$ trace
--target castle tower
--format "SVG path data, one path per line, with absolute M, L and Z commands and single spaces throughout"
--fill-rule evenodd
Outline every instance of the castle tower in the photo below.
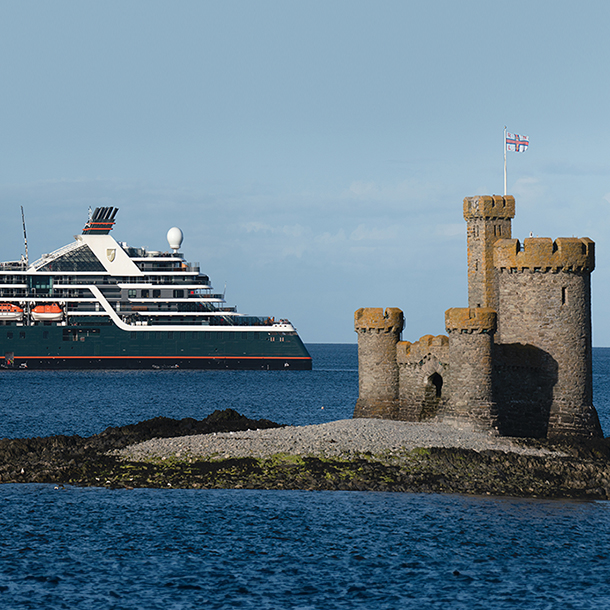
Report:
M 511 237 L 511 220 L 515 214 L 515 201 L 513 196 L 494 196 L 471 196 L 464 199 L 463 211 L 467 226 L 468 287 L 468 304 L 470 308 L 479 307 L 497 309 L 497 291 L 493 258 L 493 244 L 500 239 Z
M 525 392 L 519 401 L 544 418 L 548 427 L 546 435 L 550 437 L 559 435 L 602 436 L 597 414 L 592 403 L 592 353 L 590 276 L 595 264 L 594 242 L 587 238 L 558 238 L 555 242 L 547 238 L 524 239 L 523 249 L 517 239 L 506 239 L 497 242 L 494 248 L 495 267 L 498 271 L 498 330 L 495 341 L 500 344 L 499 354 L 505 363 L 512 359 L 512 366 L 498 367 L 508 375 L 526 358 L 537 363 L 538 371 L 528 384 L 527 377 L 519 376 L 520 383 Z M 498 387 L 509 388 L 512 384 L 509 378 L 499 379 Z M 512 406 L 510 395 L 507 401 L 507 410 L 521 408 L 514 399 Z M 521 416 L 528 415 L 522 408 Z
M 448 384 L 449 398 L 442 415 L 473 421 L 483 429 L 497 430 L 497 414 L 493 397 L 492 378 L 494 336 L 497 320 L 496 312 L 489 308 L 452 308 L 445 312 L 445 324 L 449 339 L 449 375 Z
M 387 308 L 384 313 L 383 308 L 362 308 L 355 312 L 355 329 L 358 334 L 359 393 L 353 417 L 393 419 L 397 419 L 399 407 L 398 398 L 398 368 L 396 360 L 396 346 L 404 326 L 403 312 L 396 308 Z

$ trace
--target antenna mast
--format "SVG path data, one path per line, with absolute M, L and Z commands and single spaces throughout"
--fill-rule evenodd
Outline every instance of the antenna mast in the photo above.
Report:
M 26 271 L 28 267 L 29 269 L 29 260 L 28 249 L 27 240 L 26 229 L 23 206 L 21 206 L 21 211 L 23 228 L 24 236 L 25 249 L 25 253 Z

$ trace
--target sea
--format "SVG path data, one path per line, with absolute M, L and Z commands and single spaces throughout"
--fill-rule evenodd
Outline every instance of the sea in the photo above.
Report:
M 143 489 L 123 490 L 33 484 L 0 486 L 0 609 L 257 609 L 521 609 L 598 609 L 610 607 L 610 502 L 550 500 L 458 495 L 362 492 Z M 297 425 L 316 424 L 351 417 L 358 390 L 356 345 L 308 345 L 314 360 L 314 371 L 0 371 L 0 437 L 12 438 L 64 434 L 91 435 L 107 428 L 159 416 L 204 418 L 216 409 L 232 408 L 248 416 Z M 610 430 L 610 348 L 594 348 L 594 398 L 605 433 Z

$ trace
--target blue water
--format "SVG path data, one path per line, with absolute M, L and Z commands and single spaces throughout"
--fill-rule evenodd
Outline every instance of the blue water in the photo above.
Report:
M 125 425 L 158 416 L 204 418 L 216 409 L 232 408 L 251 418 L 265 418 L 282 423 L 296 425 L 317 424 L 351 417 L 358 393 L 357 352 L 355 345 L 308 345 L 315 364 L 311 371 L 260 371 L 203 371 L 183 370 L 119 371 L 52 371 L 0 370 L 0 437 L 16 438 L 60 434 L 79 434 L 83 436 L 97 433 L 109 426 Z
M 197 608 L 394 609 L 404 608 L 483 609 L 610 608 L 610 503 L 527 500 L 394 493 L 216 490 L 157 490 L 57 489 L 48 485 L 0 485 L 0 608 L 175 609 Z M 60 433 L 92 434 L 109 425 L 119 425 L 158 415 L 203 417 L 216 408 L 232 407 L 253 417 L 265 417 L 289 423 L 317 423 L 350 416 L 357 393 L 356 346 L 310 346 L 316 369 L 311 372 L 210 372 L 182 371 L 71 373 L 18 371 L 0 375 L 2 436 Z M 610 428 L 610 349 L 594 349 L 594 375 L 596 402 L 605 431 Z

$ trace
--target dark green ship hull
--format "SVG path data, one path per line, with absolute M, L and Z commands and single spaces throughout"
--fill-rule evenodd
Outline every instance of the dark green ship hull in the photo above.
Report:
M 0 357 L 3 356 L 2 366 L 6 368 L 49 369 L 135 369 L 160 368 L 292 370 L 312 370 L 311 357 L 297 334 L 268 331 L 244 331 L 238 330 L 204 331 L 192 330 L 158 331 L 151 327 L 144 330 L 124 331 L 107 321 L 89 319 L 86 324 L 67 326 L 41 324 L 30 326 L 4 325 L 0 327 Z

